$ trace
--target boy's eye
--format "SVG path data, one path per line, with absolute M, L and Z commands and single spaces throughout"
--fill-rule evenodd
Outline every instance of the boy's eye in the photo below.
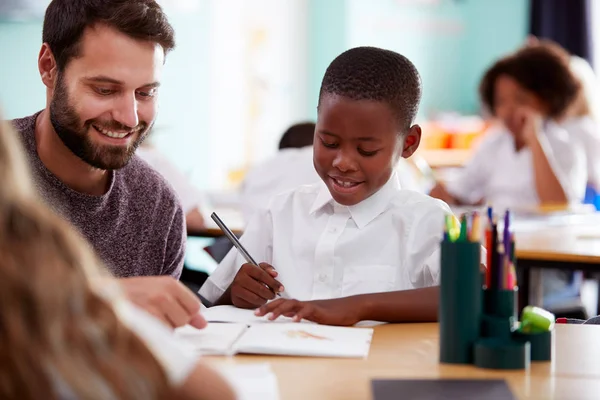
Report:
M 337 147 L 337 143 L 329 143 L 322 139 L 321 140 L 322 143 L 325 147 L 330 148 L 335 148 Z
M 373 156 L 379 152 L 379 150 L 369 151 L 364 150 L 360 148 L 358 148 L 358 150 L 359 154 L 360 154 L 367 157 Z

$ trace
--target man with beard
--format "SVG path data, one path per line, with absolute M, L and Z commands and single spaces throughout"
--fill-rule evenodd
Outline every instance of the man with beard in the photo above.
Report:
M 52 0 L 46 11 L 43 28 L 43 42 L 38 60 L 38 67 L 42 81 L 46 87 L 46 108 L 35 115 L 12 121 L 22 137 L 40 194 L 53 209 L 71 222 L 90 243 L 112 273 L 119 278 L 126 293 L 131 300 L 176 327 L 189 323 L 200 326 L 204 323 L 198 313 L 200 305 L 196 297 L 177 281 L 182 269 L 185 249 L 184 217 L 181 206 L 172 189 L 159 174 L 134 155 L 136 149 L 146 136 L 155 119 L 157 108 L 157 94 L 166 53 L 175 47 L 174 32 L 159 5 L 154 0 Z

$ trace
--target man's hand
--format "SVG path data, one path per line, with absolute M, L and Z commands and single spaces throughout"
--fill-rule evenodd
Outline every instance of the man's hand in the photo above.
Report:
M 119 282 L 129 300 L 174 328 L 188 324 L 200 329 L 204 328 L 207 324 L 205 320 L 199 312 L 201 304 L 198 298 L 186 287 L 180 282 L 169 276 L 146 276 L 142 277 L 120 278 Z
M 258 268 L 252 264 L 246 263 L 239 270 L 230 286 L 231 303 L 235 306 L 240 308 L 251 309 L 256 308 L 264 304 L 269 300 L 275 298 L 276 294 L 284 290 L 283 285 L 274 278 L 278 275 L 275 269 L 270 265 L 266 263 L 260 263 Z
M 341 298 L 328 300 L 301 301 L 290 299 L 278 299 L 267 304 L 254 311 L 257 316 L 263 316 L 269 314 L 268 320 L 274 320 L 281 316 L 289 317 L 298 322 L 304 319 L 321 324 L 344 326 L 350 326 L 355 324 L 361 320 L 359 313 L 359 304 L 356 304 L 356 297 Z

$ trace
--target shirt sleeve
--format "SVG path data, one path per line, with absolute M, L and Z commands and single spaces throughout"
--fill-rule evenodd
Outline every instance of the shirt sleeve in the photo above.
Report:
M 407 248 L 408 254 L 407 265 L 409 272 L 409 278 L 414 288 L 420 288 L 439 285 L 440 269 L 440 244 L 443 238 L 443 233 L 444 219 L 446 215 L 453 215 L 447 204 L 436 199 L 433 207 L 425 207 L 419 217 L 415 218 L 413 225 L 409 232 L 407 240 Z
M 163 271 L 163 275 L 170 275 L 176 279 L 179 279 L 181 275 L 185 258 L 186 241 L 187 233 L 185 226 L 185 221 L 182 208 L 179 204 L 177 204 L 173 220 L 168 233 Z
M 580 141 L 584 148 L 586 154 L 587 166 L 588 182 L 596 191 L 600 190 L 600 126 L 591 118 L 586 117 L 576 119 L 564 125 L 570 137 L 572 136 Z
M 416 221 L 409 235 L 409 262 L 410 278 L 414 288 L 419 288 L 440 285 L 441 243 L 443 239 L 443 226 L 445 215 L 454 215 L 446 203 L 439 201 L 436 208 L 430 208 Z M 487 265 L 487 251 L 482 244 L 480 256 L 480 264 Z
M 254 259 L 257 263 L 264 262 L 271 264 L 273 261 L 273 228 L 271 212 L 267 209 L 262 209 L 255 213 L 249 222 L 240 241 L 246 250 Z M 247 262 L 240 253 L 234 246 L 230 251 L 200 289 L 199 294 L 204 298 L 211 302 L 215 302 L 225 291 L 231 284 L 235 276 L 243 264 Z
M 567 131 L 553 122 L 545 123 L 544 130 L 546 134 L 540 134 L 538 138 L 549 163 L 562 187 L 570 203 L 580 203 L 584 200 L 587 181 L 587 171 L 585 151 L 580 140 L 569 140 Z
M 485 137 L 482 140 L 469 161 L 459 172 L 455 178 L 445 183 L 446 190 L 454 197 L 464 203 L 473 204 L 478 202 L 485 197 L 485 188 L 487 179 L 490 175 L 490 163 L 494 164 L 491 157 L 494 153 L 494 147 L 498 140 L 499 135 L 504 134 L 501 132 L 491 131 L 485 133 Z
M 149 349 L 163 368 L 170 383 L 175 386 L 181 385 L 194 369 L 198 363 L 199 357 L 191 350 L 177 341 L 172 331 L 161 322 L 149 314 L 125 300 L 119 300 L 115 302 L 115 309 L 122 322 L 129 327 L 133 333 L 139 337 Z

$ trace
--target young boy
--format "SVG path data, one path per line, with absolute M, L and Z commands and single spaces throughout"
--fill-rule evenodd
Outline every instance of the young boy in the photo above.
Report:
M 436 321 L 439 296 L 439 244 L 442 239 L 444 216 L 451 212 L 445 203 L 415 192 L 400 190 L 394 168 L 400 157 L 409 158 L 420 144 L 421 128 L 413 123 L 421 96 L 421 81 L 415 66 L 402 55 L 378 48 L 360 47 L 345 51 L 330 64 L 323 79 L 319 96 L 317 124 L 314 141 L 314 165 L 322 182 L 273 197 L 267 209 L 257 213 L 246 229 L 242 242 L 250 254 L 261 263 L 260 268 L 246 263 L 235 249 L 231 251 L 201 289 L 199 294 L 215 304 L 231 304 L 243 308 L 259 308 L 255 313 L 275 319 L 281 315 L 333 325 L 351 325 L 362 320 L 394 322 Z

